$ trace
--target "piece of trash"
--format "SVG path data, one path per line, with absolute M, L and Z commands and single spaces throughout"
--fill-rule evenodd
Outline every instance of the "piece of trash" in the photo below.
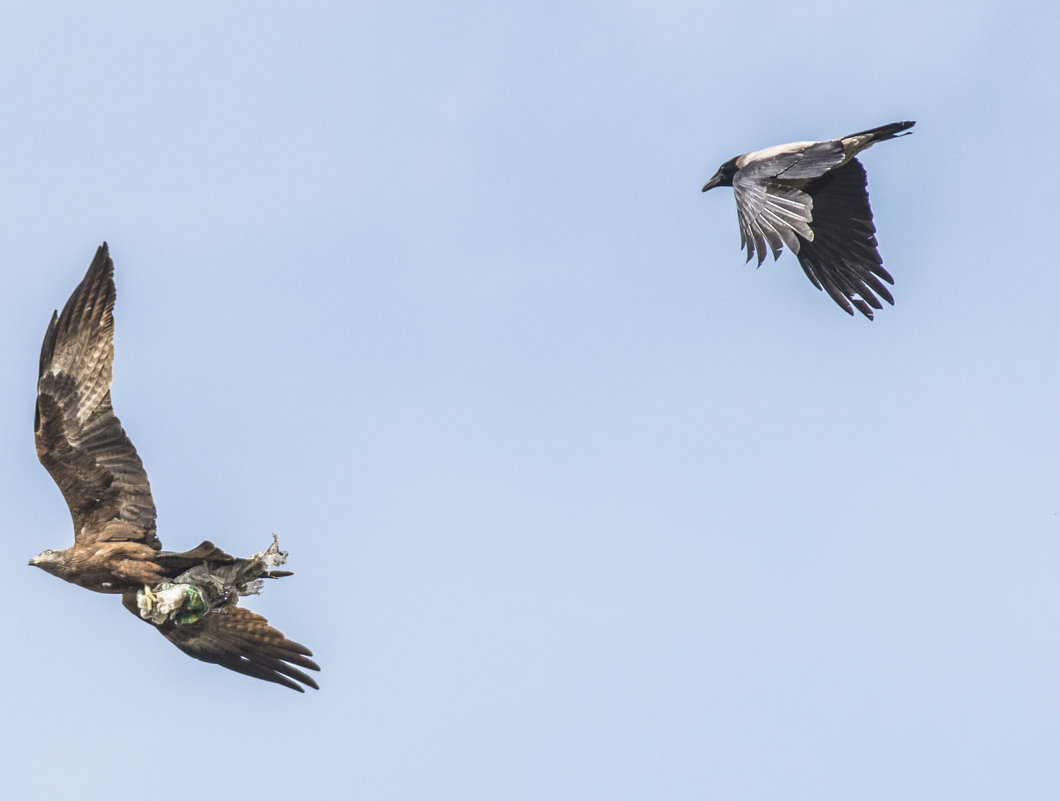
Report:
M 196 585 L 163 583 L 152 589 L 147 587 L 137 592 L 137 605 L 141 617 L 157 625 L 161 625 L 168 620 L 172 620 L 178 627 L 196 622 L 209 612 L 210 606 L 201 590 Z

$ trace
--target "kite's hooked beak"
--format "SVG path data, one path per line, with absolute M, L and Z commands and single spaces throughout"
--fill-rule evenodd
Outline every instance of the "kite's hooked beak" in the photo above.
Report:
M 46 550 L 29 560 L 28 564 L 39 568 L 54 575 L 59 575 L 63 567 L 63 555 L 61 551 L 50 550 Z

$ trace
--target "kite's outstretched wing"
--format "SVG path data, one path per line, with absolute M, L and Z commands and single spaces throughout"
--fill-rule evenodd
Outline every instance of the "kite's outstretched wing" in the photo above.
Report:
M 300 669 L 319 671 L 319 667 L 311 658 L 312 652 L 304 646 L 288 639 L 281 632 L 270 626 L 265 618 L 239 606 L 232 606 L 224 610 L 212 611 L 194 623 L 179 626 L 169 621 L 155 627 L 181 650 L 194 658 L 219 665 L 255 678 L 280 684 L 300 692 L 305 690 L 298 682 L 315 689 L 319 688 L 315 680 Z M 130 612 L 140 617 L 135 594 L 123 594 L 123 603 Z
M 85 276 L 60 313 L 53 314 L 41 350 L 35 422 L 35 438 L 38 457 L 58 485 L 71 512 L 77 545 L 91 545 L 100 541 L 133 541 L 160 548 L 155 525 L 156 512 L 144 466 L 111 407 L 110 389 L 113 358 L 113 309 L 116 295 L 113 277 L 113 265 L 105 242 L 99 248 Z

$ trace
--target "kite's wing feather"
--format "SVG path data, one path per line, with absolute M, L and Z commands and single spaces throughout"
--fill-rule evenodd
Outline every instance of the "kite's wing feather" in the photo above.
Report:
M 849 314 L 856 308 L 869 318 L 873 317 L 872 309 L 882 309 L 881 299 L 893 305 L 893 298 L 885 283 L 893 284 L 893 278 L 883 267 L 877 244 L 868 193 L 865 169 L 855 158 L 845 165 L 808 184 L 804 191 L 813 198 L 812 240 L 803 242 L 798 253 L 799 261 L 810 280 L 819 288 L 823 288 Z
M 41 350 L 35 425 L 35 439 L 39 459 L 59 486 L 73 517 L 76 543 L 86 545 L 108 540 L 140 541 L 156 549 L 160 547 L 155 528 L 156 513 L 146 472 L 132 444 L 111 407 L 110 391 L 113 357 L 113 309 L 115 298 L 112 262 L 105 242 L 98 250 L 86 274 L 69 299 L 61 314 L 53 314 Z M 127 525 L 108 525 L 117 519 Z
M 203 661 L 213 663 L 252 677 L 280 684 L 300 692 L 305 690 L 298 682 L 315 689 L 320 689 L 315 680 L 299 668 L 320 671 L 319 666 L 311 659 L 312 653 L 308 648 L 287 638 L 269 624 L 265 618 L 239 606 L 231 606 L 226 609 L 210 612 L 194 623 L 181 626 L 168 622 L 156 628 L 177 647 L 190 656 Z M 139 615 L 134 594 L 125 594 L 122 602 L 133 614 Z

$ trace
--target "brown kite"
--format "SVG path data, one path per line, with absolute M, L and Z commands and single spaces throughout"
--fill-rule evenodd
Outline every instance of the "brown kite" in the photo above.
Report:
M 269 569 L 286 560 L 275 541 L 267 550 L 246 559 L 233 558 L 208 540 L 184 553 L 163 551 L 156 530 L 156 513 L 146 473 L 133 445 L 112 410 L 110 392 L 113 357 L 113 310 L 116 294 L 107 243 L 102 243 L 85 276 L 60 313 L 54 313 L 44 339 L 40 359 L 35 431 L 37 455 L 60 488 L 73 519 L 75 543 L 64 550 L 45 550 L 29 563 L 65 580 L 97 592 L 122 595 L 123 605 L 192 657 L 303 692 L 303 685 L 318 689 L 317 683 L 301 669 L 320 670 L 308 649 L 271 627 L 265 618 L 237 605 L 239 595 L 256 594 L 264 578 L 278 578 L 291 573 Z

